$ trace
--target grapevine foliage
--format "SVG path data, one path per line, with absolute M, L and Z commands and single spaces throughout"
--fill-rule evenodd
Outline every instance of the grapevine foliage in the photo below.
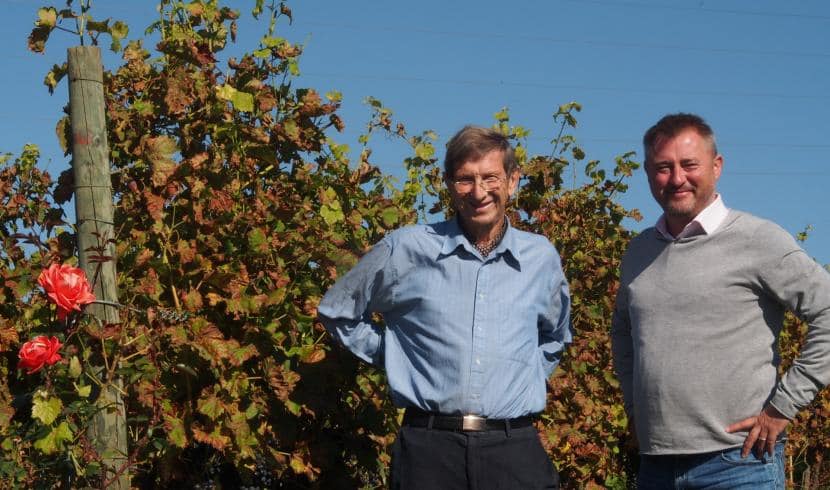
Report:
M 279 23 L 294 20 L 288 5 L 255 2 L 252 14 L 268 21 L 258 47 L 225 62 L 223 50 L 236 39 L 238 12 L 214 0 L 161 1 L 159 18 L 141 38 L 129 39 L 126 23 L 82 22 L 91 41 L 107 33 L 123 62 L 103 77 L 114 196 L 119 300 L 125 306 L 119 326 L 81 322 L 60 333 L 66 360 L 32 377 L 16 370 L 16 348 L 29 337 L 54 331 L 53 312 L 34 280 L 48 264 L 72 262 L 78 251 L 62 208 L 72 196 L 71 169 L 54 179 L 37 167 L 38 149 L 28 145 L 17 158 L 0 158 L 0 290 L 6 299 L 0 306 L 0 479 L 18 487 L 46 488 L 59 476 L 65 486 L 102 486 L 101 458 L 84 431 L 94 414 L 94 396 L 116 376 L 123 380 L 130 438 L 129 468 L 135 486 L 146 488 L 214 487 L 377 488 L 386 485 L 390 451 L 401 416 L 389 401 L 383 375 L 334 345 L 316 318 L 317 303 L 328 287 L 388 231 L 448 210 L 436 157 L 435 132 L 410 133 L 379 100 L 369 98 L 372 116 L 359 142 L 359 158 L 352 163 L 350 147 L 337 142 L 345 124 L 339 115 L 340 95 L 296 86 L 302 47 L 276 34 Z M 579 104 L 561 105 L 554 116 L 555 137 L 548 155 L 531 155 L 526 148 L 527 130 L 511 124 L 506 110 L 495 114 L 495 126 L 514 140 L 524 176 L 510 218 L 516 226 L 548 236 L 559 249 L 572 292 L 574 341 L 549 385 L 548 405 L 539 424 L 544 444 L 569 487 L 625 487 L 636 458 L 626 444 L 627 422 L 611 367 L 608 332 L 620 258 L 631 235 L 622 220 L 640 216 L 617 202 L 637 166 L 631 152 L 619 156 L 609 174 L 569 136 Z M 792 427 L 790 450 L 809 465 L 821 461 L 829 440 L 805 435 L 826 432 L 828 402 L 825 396 Z M 372 162 L 371 140 L 376 134 L 401 140 L 410 152 L 402 162 L 404 181 L 397 185 Z M 43 50 L 58 23 L 89 15 L 87 2 L 79 15 L 69 9 L 41 8 L 29 48 Z M 69 155 L 69 123 L 66 117 L 57 123 L 57 135 Z M 44 81 L 52 91 L 66 68 L 55 66 Z M 785 346 L 790 356 L 800 331 L 793 322 Z M 581 178 L 568 187 L 565 172 L 580 169 Z M 152 49 L 144 45 L 151 36 L 160 40 Z M 106 365 L 107 372 L 92 371 L 92 365 Z

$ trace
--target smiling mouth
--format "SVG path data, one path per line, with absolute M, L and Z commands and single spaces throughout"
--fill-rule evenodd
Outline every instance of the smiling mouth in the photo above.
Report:
M 671 191 L 667 193 L 669 196 L 684 196 L 692 193 L 692 189 L 685 189 L 681 190 L 677 190 Z

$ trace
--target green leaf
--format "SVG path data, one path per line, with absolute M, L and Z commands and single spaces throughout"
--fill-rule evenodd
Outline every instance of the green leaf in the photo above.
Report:
M 333 201 L 330 203 L 326 204 L 321 207 L 320 213 L 325 222 L 329 225 L 333 225 L 339 222 L 342 222 L 345 218 L 340 205 L 339 201 Z
M 110 47 L 111 51 L 117 52 L 121 50 L 121 40 L 125 38 L 129 34 L 129 29 L 128 25 L 120 21 L 116 21 L 110 28 L 109 30 L 112 40 Z
M 267 48 L 273 48 L 278 47 L 286 43 L 286 39 L 279 37 L 264 36 L 261 41 L 262 45 Z
M 54 428 L 45 436 L 34 443 L 34 447 L 43 453 L 48 455 L 56 452 L 64 446 L 64 443 L 71 441 L 73 438 L 73 434 L 69 426 L 66 422 L 62 422 L 59 426 Z
M 248 243 L 250 248 L 255 251 L 259 252 L 263 252 L 267 251 L 267 238 L 265 234 L 261 228 L 255 228 L 249 232 L 248 237 Z
M 80 362 L 77 356 L 73 356 L 70 360 L 69 367 L 69 375 L 73 378 L 78 378 L 82 373 L 82 367 Z
M 74 435 L 71 429 L 66 421 L 60 423 L 58 427 L 53 430 L 55 434 L 56 442 L 62 445 L 62 443 L 71 441 L 73 439 Z
M 170 427 L 170 429 L 167 435 L 169 441 L 178 447 L 183 448 L 187 443 L 184 425 L 183 421 L 176 417 L 166 415 L 165 420 Z
M 46 85 L 51 95 L 62 78 L 63 79 L 67 72 L 67 64 L 63 63 L 62 65 L 55 64 L 47 73 L 44 79 L 44 85 Z M 68 146 L 65 140 L 64 134 L 58 133 L 58 137 L 65 154 L 66 156 Z M 64 117 L 58 124 L 59 130 L 64 120 L 68 121 L 68 117 Z
M 46 8 L 40 8 L 37 12 L 38 19 L 36 21 L 36 26 L 41 27 L 47 27 L 52 28 L 56 26 L 57 17 L 57 13 L 56 9 L 52 7 Z
M 240 91 L 229 85 L 224 85 L 220 87 L 216 87 L 216 96 L 223 100 L 230 101 L 234 108 L 242 112 L 253 112 L 254 106 L 254 99 L 252 94 Z
M 47 455 L 52 454 L 57 451 L 57 446 L 56 441 L 55 434 L 54 430 L 48 433 L 47 435 L 42 438 L 35 441 L 33 446 L 42 453 Z
M 289 72 L 294 76 L 299 76 L 300 72 L 299 67 L 299 65 L 296 59 L 291 59 L 288 63 Z
M 91 392 L 91 385 L 82 385 L 74 384 L 75 389 L 79 396 L 80 397 L 85 399 L 88 398 Z
M 236 91 L 231 98 L 231 102 L 234 107 L 238 110 L 242 112 L 253 112 L 254 106 L 254 99 L 252 94 L 245 92 L 240 91 Z
M 61 401 L 58 397 L 53 397 L 46 399 L 36 396 L 33 401 L 32 414 L 33 417 L 39 420 L 45 425 L 51 424 L 59 416 L 63 406 Z
M 286 408 L 294 415 L 297 416 L 301 413 L 301 409 L 300 405 L 290 400 L 286 400 L 285 403 Z
M 208 398 L 199 400 L 197 409 L 201 413 L 207 416 L 212 420 L 216 420 L 219 416 L 223 414 L 225 410 L 220 400 L 214 395 L 210 395 Z
M 398 221 L 399 217 L 398 208 L 390 207 L 383 210 L 381 215 L 383 222 L 386 227 L 392 227 Z
M 303 474 L 306 470 L 306 466 L 301 459 L 295 457 L 290 460 L 290 466 L 296 474 Z
M 256 0 L 255 5 L 251 12 L 253 17 L 256 18 L 263 12 L 264 0 Z
M 245 411 L 245 418 L 249 420 L 253 419 L 255 417 L 259 414 L 259 410 L 256 404 L 252 403 L 251 403 Z
M 288 119 L 284 121 L 283 126 L 285 132 L 287 136 L 289 136 L 292 140 L 296 141 L 300 135 L 300 131 L 298 125 L 294 119 Z
M 424 160 L 428 160 L 433 157 L 434 153 L 434 148 L 432 144 L 426 143 L 420 142 L 422 143 L 417 144 L 415 148 L 415 152 L 418 157 Z

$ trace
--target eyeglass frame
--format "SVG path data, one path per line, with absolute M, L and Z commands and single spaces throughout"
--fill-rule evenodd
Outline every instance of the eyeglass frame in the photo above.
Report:
M 477 186 L 481 188 L 484 192 L 491 192 L 501 187 L 502 183 L 507 182 L 508 178 L 507 176 L 503 177 L 493 174 L 482 176 L 473 176 L 448 179 L 448 182 L 452 184 L 454 190 L 460 194 L 468 194 L 473 191 L 474 187 Z M 462 184 L 467 189 L 461 189 Z M 488 179 L 491 183 L 487 184 Z

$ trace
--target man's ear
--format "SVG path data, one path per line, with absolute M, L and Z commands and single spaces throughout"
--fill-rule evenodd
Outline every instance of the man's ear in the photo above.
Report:
M 517 169 L 515 169 L 508 178 L 508 194 L 511 199 L 517 191 L 518 185 L 521 175 L 520 171 Z
M 721 174 L 723 166 L 724 160 L 722 154 L 717 154 L 713 160 L 713 164 L 715 179 L 718 180 Z

